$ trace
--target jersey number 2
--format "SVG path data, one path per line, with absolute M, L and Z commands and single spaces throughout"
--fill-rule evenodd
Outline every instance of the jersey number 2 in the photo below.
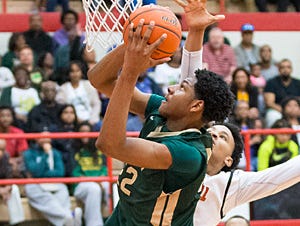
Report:
M 132 174 L 132 177 L 130 178 L 123 178 L 120 185 L 120 188 L 124 194 L 125 193 L 128 197 L 129 195 L 130 197 L 131 191 L 124 186 L 128 185 L 132 185 L 135 181 L 137 178 L 138 174 L 137 170 L 132 167 L 128 167 L 126 170 L 126 173 L 131 174 Z

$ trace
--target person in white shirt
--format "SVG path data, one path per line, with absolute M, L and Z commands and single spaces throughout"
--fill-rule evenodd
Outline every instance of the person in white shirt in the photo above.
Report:
M 247 172 L 240 170 L 233 170 L 238 164 L 240 155 L 243 150 L 242 140 L 237 131 L 231 124 L 214 125 L 210 130 L 213 140 L 213 145 L 212 154 L 207 167 L 207 173 L 199 190 L 199 200 L 194 215 L 194 226 L 213 226 L 218 224 L 226 213 L 227 213 L 236 206 L 266 197 L 279 192 L 299 182 L 300 180 L 300 155 L 280 165 L 257 172 Z M 198 41 L 203 39 L 204 31 L 206 27 L 212 19 L 207 16 L 204 18 L 202 13 L 206 11 L 205 0 L 201 0 L 189 1 L 188 5 L 179 0 L 175 0 L 178 4 L 184 8 L 186 21 L 189 26 L 189 32 L 183 49 L 181 81 L 192 75 L 195 70 L 202 67 L 202 42 Z M 198 9 L 191 10 L 192 6 Z

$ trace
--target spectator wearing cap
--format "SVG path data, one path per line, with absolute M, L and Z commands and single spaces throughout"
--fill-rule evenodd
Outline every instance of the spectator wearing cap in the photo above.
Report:
M 204 44 L 203 49 L 203 62 L 205 66 L 208 70 L 212 71 L 223 77 L 226 82 L 230 85 L 232 78 L 232 72 L 236 69 L 237 65 L 236 58 L 232 47 L 224 43 L 224 35 L 222 30 L 217 27 L 213 27 L 210 31 L 208 35 L 209 37 L 208 42 Z
M 253 24 L 247 23 L 242 25 L 241 30 L 241 34 L 242 38 L 241 43 L 237 46 L 234 49 L 237 60 L 237 63 L 238 67 L 243 67 L 247 70 L 249 71 L 250 69 L 250 64 L 254 64 L 260 61 L 259 52 L 259 46 L 255 45 L 253 42 L 253 33 L 255 29 Z

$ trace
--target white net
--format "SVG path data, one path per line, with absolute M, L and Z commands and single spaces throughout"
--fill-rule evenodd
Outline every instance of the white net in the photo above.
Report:
M 94 49 L 95 45 L 100 45 L 102 48 L 107 49 L 117 46 L 122 43 L 122 32 L 123 28 L 122 25 L 129 16 L 134 10 L 142 5 L 142 0 L 82 0 L 83 4 L 83 7 L 85 11 L 86 19 L 85 32 L 86 30 L 86 38 L 85 42 L 87 45 L 88 50 Z

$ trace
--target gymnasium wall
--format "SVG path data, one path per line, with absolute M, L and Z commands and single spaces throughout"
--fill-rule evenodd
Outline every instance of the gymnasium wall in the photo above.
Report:
M 294 69 L 293 76 L 300 79 L 300 13 L 232 13 L 226 15 L 226 20 L 219 24 L 224 31 L 225 35 L 231 42 L 231 46 L 236 46 L 240 41 L 240 32 L 239 30 L 242 23 L 249 22 L 255 25 L 256 30 L 254 34 L 254 42 L 259 45 L 266 44 L 270 44 L 273 50 L 274 59 L 279 61 L 284 58 L 288 58 L 292 60 Z M 11 32 L 28 30 L 28 20 L 29 14 L 0 14 L 0 54 L 3 55 L 7 50 L 8 42 Z M 49 32 L 52 32 L 60 28 L 60 13 L 42 13 L 44 25 L 44 29 Z M 106 50 L 96 46 L 97 56 L 98 60 L 105 54 Z M 83 29 L 84 29 L 85 17 L 84 13 L 80 13 L 80 22 Z M 183 29 L 187 31 L 187 29 L 184 17 L 183 18 Z

